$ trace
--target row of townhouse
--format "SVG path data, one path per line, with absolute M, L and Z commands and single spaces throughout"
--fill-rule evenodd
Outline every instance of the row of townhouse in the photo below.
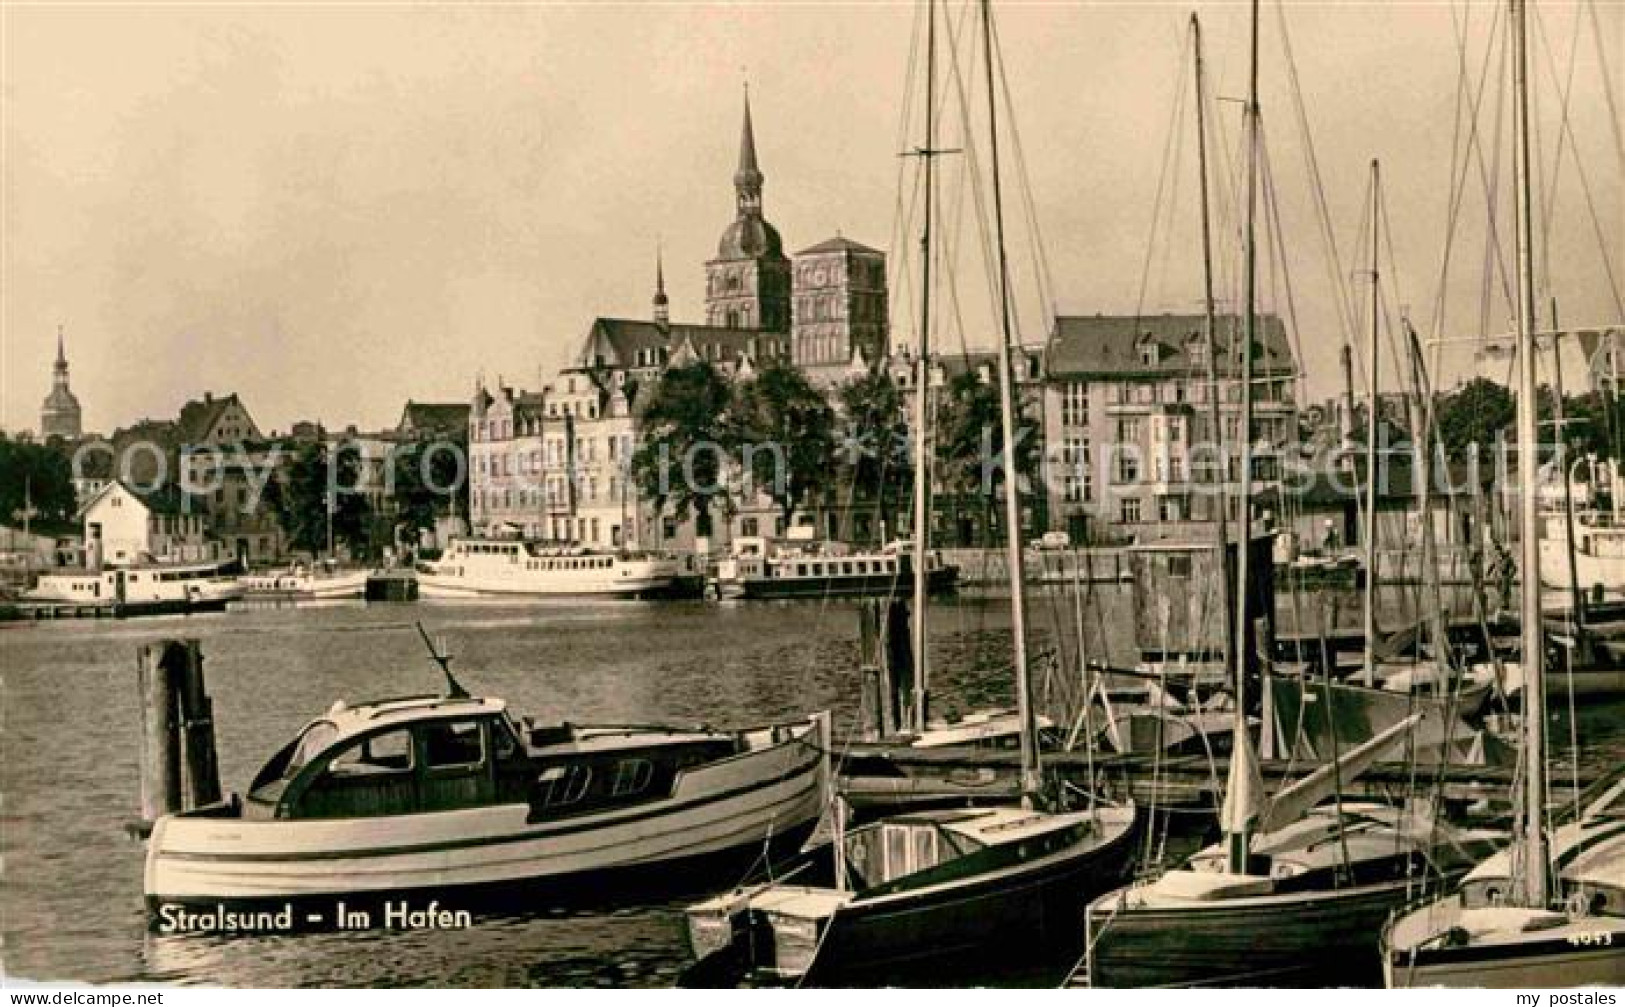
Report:
M 1219 318 L 1214 336 L 1218 381 L 1210 383 L 1206 327 L 1201 316 L 1095 316 L 1061 316 L 1044 346 L 1019 350 L 1014 373 L 1025 416 L 1036 425 L 1044 464 L 1040 478 L 1024 486 L 1023 533 L 1065 530 L 1073 542 L 1185 537 L 1216 517 L 1217 499 L 1225 499 L 1232 519 L 1238 515 L 1241 402 L 1240 342 L 1236 318 Z M 714 547 L 738 536 L 786 535 L 785 521 L 769 500 L 738 499 L 706 527 L 653 510 L 630 475 L 630 460 L 639 442 L 637 395 L 669 367 L 700 358 L 713 362 L 726 376 L 747 379 L 761 360 L 784 353 L 782 338 L 758 331 L 598 318 L 571 366 L 542 392 L 479 388 L 469 416 L 472 526 L 483 534 L 522 536 L 603 547 L 690 548 L 701 538 Z M 1259 499 L 1278 486 L 1283 465 L 1298 443 L 1297 361 L 1282 320 L 1265 315 L 1258 322 L 1254 353 L 1253 488 Z M 879 514 L 850 491 L 816 502 L 792 518 L 823 536 L 865 543 L 897 536 L 908 514 Z M 932 540 L 944 545 L 985 545 L 998 534 L 999 509 L 937 487 L 933 511 Z M 996 353 L 934 357 L 928 377 L 933 396 L 966 371 L 985 383 L 997 380 Z M 909 410 L 917 374 L 912 357 L 899 353 L 880 362 L 898 385 Z M 869 367 L 858 357 L 841 375 L 822 382 L 831 392 Z M 1222 458 L 1231 477 L 1222 496 L 1216 491 Z M 1212 428 L 1215 404 L 1221 428 Z

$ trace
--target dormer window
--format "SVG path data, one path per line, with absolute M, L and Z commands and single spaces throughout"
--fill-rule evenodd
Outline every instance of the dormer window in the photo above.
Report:
M 1140 345 L 1140 363 L 1145 366 L 1151 367 L 1159 365 L 1160 360 L 1160 346 L 1155 342 L 1148 339 Z

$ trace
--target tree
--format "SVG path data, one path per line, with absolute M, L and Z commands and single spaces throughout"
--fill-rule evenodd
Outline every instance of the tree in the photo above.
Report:
M 902 511 L 911 496 L 913 473 L 910 422 L 902 393 L 888 372 L 881 370 L 853 379 L 840 387 L 837 394 L 843 428 L 839 454 L 846 481 L 853 489 L 854 500 L 872 496 L 878 526 L 889 516 Z
M 60 524 L 71 521 L 76 511 L 76 501 L 69 456 L 62 445 L 55 442 L 43 445 L 0 434 L 0 522 L 22 526 L 25 506 L 31 510 L 28 520 L 34 523 Z
M 731 442 L 747 488 L 766 491 L 778 505 L 787 528 L 798 505 L 831 485 L 830 470 L 834 453 L 834 410 L 801 372 L 782 362 L 774 362 L 737 389 L 729 420 Z
M 366 497 L 356 489 L 361 469 L 360 451 L 354 444 L 340 444 L 336 450 L 321 442 L 309 442 L 298 448 L 281 478 L 272 480 L 266 490 L 268 501 L 294 549 L 319 554 L 327 550 L 330 495 L 332 499 L 332 541 L 346 544 L 354 555 L 366 555 L 370 537 L 369 505 Z M 330 485 L 336 487 L 336 492 L 330 493 Z
M 467 441 L 465 432 L 458 436 L 439 435 L 431 439 L 417 439 L 401 445 L 393 454 L 396 518 L 394 532 L 415 545 L 422 532 L 432 532 L 441 516 L 467 517 Z
M 1004 451 L 998 383 L 982 381 L 974 370 L 966 370 L 951 379 L 937 409 L 937 481 L 950 495 L 956 517 L 964 500 L 980 496 L 986 529 L 997 527 L 1006 469 L 1000 462 Z M 1018 477 L 1032 486 L 1039 472 L 1041 448 L 1038 427 L 1026 418 L 1026 409 L 1018 388 L 1016 400 L 1014 462 Z
M 643 438 L 632 459 L 632 474 L 642 496 L 654 502 L 659 510 L 671 505 L 679 517 L 696 516 L 703 535 L 709 533 L 711 508 L 720 496 L 726 504 L 726 488 L 723 483 L 728 455 L 731 451 L 729 413 L 733 396 L 728 381 L 708 362 L 700 360 L 666 370 L 650 390 L 642 412 Z
M 1487 452 L 1515 419 L 1516 406 L 1511 392 L 1503 385 L 1479 376 L 1445 397 L 1437 411 L 1437 431 L 1450 458 L 1460 459 L 1468 455 L 1470 445 L 1479 445 L 1478 451 Z

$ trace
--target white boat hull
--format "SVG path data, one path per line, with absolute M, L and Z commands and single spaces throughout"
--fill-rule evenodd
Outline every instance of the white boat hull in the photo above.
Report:
M 1569 988 L 1585 986 L 1617 986 L 1625 982 L 1625 919 L 1614 917 L 1581 917 L 1527 932 L 1506 934 L 1503 938 L 1470 947 L 1444 947 L 1427 939 L 1462 924 L 1461 895 L 1455 895 L 1397 917 L 1384 933 L 1382 952 L 1385 985 L 1389 988 L 1449 987 L 1458 988 Z
M 248 820 L 192 814 L 165 817 L 155 824 L 144 877 L 148 903 L 158 912 L 165 904 L 208 905 L 392 893 L 514 883 L 581 882 L 621 868 L 660 868 L 731 851 L 758 850 L 766 840 L 808 833 L 823 809 L 824 763 L 816 729 L 810 724 L 794 739 L 683 772 L 670 796 L 654 802 L 530 824 L 527 804 L 366 818 L 294 820 Z

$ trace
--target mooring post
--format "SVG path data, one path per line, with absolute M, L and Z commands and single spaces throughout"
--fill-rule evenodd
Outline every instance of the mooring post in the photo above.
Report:
M 888 670 L 889 685 L 888 704 L 894 730 L 901 730 L 905 720 L 912 721 L 913 695 L 916 684 L 910 627 L 910 607 L 907 601 L 898 599 L 891 602 L 885 609 L 882 617 L 887 621 L 884 636 L 886 648 L 883 664 Z M 915 731 L 924 731 L 924 723 L 912 725 Z
M 218 802 L 221 798 L 211 699 L 206 690 L 200 645 L 197 639 L 166 642 L 166 656 L 175 679 L 179 713 L 183 808 L 189 810 Z
M 138 676 L 142 710 L 141 759 L 141 815 L 148 823 L 181 808 L 181 767 L 176 726 L 176 708 L 173 679 L 164 660 L 167 642 L 143 645 L 138 652 Z

